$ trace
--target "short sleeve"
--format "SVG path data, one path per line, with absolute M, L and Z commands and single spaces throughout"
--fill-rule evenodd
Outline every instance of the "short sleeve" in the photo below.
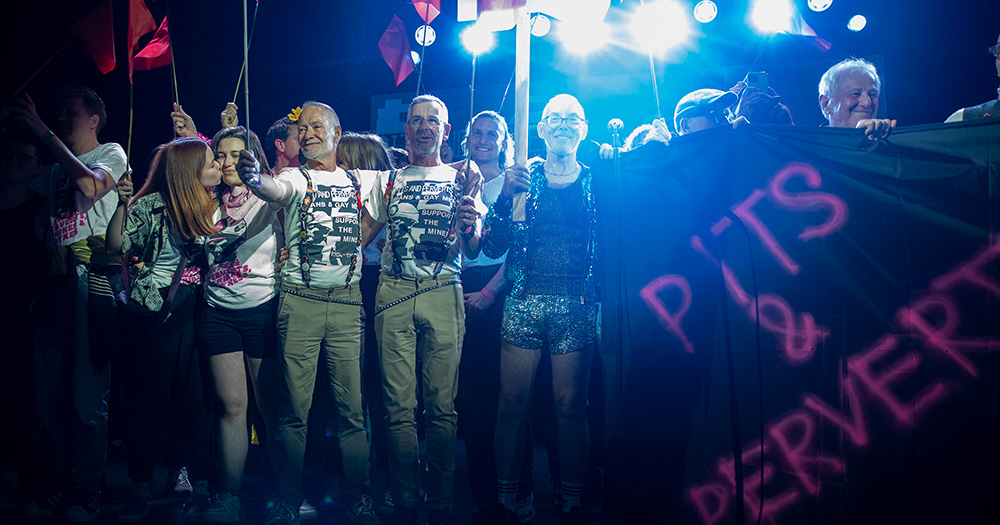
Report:
M 375 176 L 368 193 L 368 196 L 364 204 L 365 209 L 371 218 L 376 221 L 384 224 L 387 219 L 387 215 L 385 199 L 385 193 L 389 178 L 392 172 L 388 171 L 375 172 Z

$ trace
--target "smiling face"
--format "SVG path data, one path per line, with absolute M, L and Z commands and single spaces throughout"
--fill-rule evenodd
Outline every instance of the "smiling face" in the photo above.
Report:
M 467 142 L 469 157 L 479 165 L 499 165 L 499 159 L 502 142 L 501 132 L 499 123 L 491 117 L 480 117 L 473 122 Z
M 309 106 L 304 108 L 297 123 L 298 131 L 298 141 L 300 150 L 307 159 L 314 160 L 319 160 L 335 155 L 336 145 L 340 138 L 341 132 L 341 127 L 323 107 L 317 106 Z
M 856 70 L 847 70 L 840 75 L 839 84 L 830 96 L 820 95 L 820 105 L 824 114 L 828 118 L 831 127 L 845 127 L 854 128 L 861 119 L 873 119 L 877 113 L 879 101 L 879 90 L 875 86 L 875 81 L 866 73 Z
M 222 178 L 222 172 L 221 163 L 215 157 L 211 149 L 206 146 L 205 153 L 205 163 L 198 175 L 200 184 L 206 188 L 213 187 L 219 184 Z
M 231 187 L 243 185 L 236 170 L 236 165 L 239 159 L 239 152 L 246 148 L 245 142 L 242 138 L 234 137 L 228 137 L 219 141 L 216 150 L 215 158 L 221 166 L 222 180 Z
M 565 156 L 575 152 L 581 141 L 585 139 L 588 131 L 583 108 L 575 98 L 558 96 L 550 101 L 544 109 L 542 121 L 537 124 L 538 136 L 544 140 L 548 155 Z M 558 117 L 559 122 L 553 126 L 552 121 L 557 120 L 552 117 Z
M 69 144 L 73 144 L 93 134 L 95 137 L 100 118 L 97 114 L 90 115 L 85 107 L 81 98 L 77 97 L 71 97 L 61 101 L 58 107 L 56 130 L 60 138 Z
M 450 125 L 445 121 L 447 114 L 440 105 L 435 102 L 420 102 L 411 106 L 408 112 L 408 119 L 405 128 L 408 147 L 414 164 L 418 164 L 421 158 L 435 165 L 440 162 L 440 147 L 443 140 L 447 138 L 450 132 Z

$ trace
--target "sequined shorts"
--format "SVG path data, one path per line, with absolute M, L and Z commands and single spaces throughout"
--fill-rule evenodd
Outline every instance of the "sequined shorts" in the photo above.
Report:
M 596 339 L 597 304 L 593 303 L 581 304 L 579 296 L 528 295 L 523 298 L 508 297 L 504 306 L 501 334 L 505 343 L 525 349 L 541 349 L 547 347 L 550 354 L 556 355 L 569 353 L 581 349 Z

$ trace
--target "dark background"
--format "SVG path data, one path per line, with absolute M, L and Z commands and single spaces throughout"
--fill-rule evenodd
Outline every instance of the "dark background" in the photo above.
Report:
M 954 110 L 992 99 L 998 82 L 992 58 L 985 53 L 1000 31 L 1000 2 L 974 1 L 835 0 L 826 12 L 814 13 L 803 0 L 794 1 L 806 21 L 834 47 L 826 54 L 808 38 L 779 35 L 770 40 L 752 33 L 744 22 L 748 1 L 717 0 L 720 14 L 711 24 L 694 24 L 701 34 L 686 49 L 656 61 L 662 113 L 670 118 L 675 101 L 690 90 L 705 87 L 727 88 L 747 74 L 758 55 L 760 59 L 754 70 L 768 70 L 771 84 L 791 108 L 798 125 L 814 126 L 823 122 L 816 103 L 816 83 L 826 67 L 851 55 L 870 58 L 878 65 L 884 81 L 881 113 L 907 125 L 941 122 Z M 261 0 L 250 55 L 251 127 L 262 134 L 269 124 L 309 98 L 329 102 L 339 113 L 345 130 L 373 130 L 371 96 L 397 93 L 405 99 L 417 91 L 416 71 L 397 87 L 377 48 L 378 41 L 395 13 L 403 20 L 412 46 L 420 18 L 406 0 Z M 587 108 L 593 140 L 609 142 L 604 123 L 615 116 L 624 119 L 626 130 L 657 116 L 646 56 L 630 49 L 627 15 L 639 5 L 639 0 L 612 0 L 607 20 L 617 43 L 583 58 L 566 53 L 558 42 L 559 21 L 545 38 L 532 38 L 532 121 L 548 97 L 562 90 L 577 94 Z M 217 116 L 236 90 L 242 59 L 242 3 L 238 0 L 147 0 L 147 4 L 158 23 L 170 8 L 180 101 L 207 136 L 218 130 Z M 0 103 L 9 106 L 13 92 L 72 36 L 68 28 L 100 1 L 38 1 L 4 3 L 0 10 L 3 73 L 0 82 Z M 108 105 L 109 123 L 99 139 L 126 144 L 128 136 L 129 87 L 125 46 L 129 1 L 113 0 L 117 68 L 103 76 L 77 38 L 64 47 L 27 87 L 45 117 L 52 107 L 51 93 L 62 84 L 87 84 L 99 92 Z M 452 109 L 452 124 L 463 128 L 467 119 L 471 58 L 458 43 L 458 33 L 466 24 L 456 23 L 455 1 L 443 0 L 442 13 L 432 24 L 438 34 L 437 42 L 427 48 L 422 90 L 441 94 Z M 151 147 L 171 137 L 169 114 L 172 96 L 170 67 L 135 72 L 133 159 L 138 171 Z M 501 33 L 498 48 L 478 60 L 476 111 L 497 108 L 513 69 L 513 31 Z M 858 34 L 846 30 L 847 19 L 858 12 L 868 17 L 868 26 Z M 513 116 L 513 88 L 500 112 Z M 242 89 L 237 98 L 241 123 L 246 121 Z

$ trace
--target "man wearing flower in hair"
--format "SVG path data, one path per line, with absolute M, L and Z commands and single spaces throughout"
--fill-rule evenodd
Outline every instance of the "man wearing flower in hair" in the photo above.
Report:
M 260 163 L 247 151 L 240 152 L 239 173 L 248 188 L 275 208 L 284 208 L 286 241 L 291 255 L 282 270 L 278 315 L 279 361 L 279 421 L 277 433 L 278 449 L 276 456 L 279 500 L 267 517 L 266 524 L 282 525 L 298 522 L 302 495 L 302 473 L 308 421 L 320 351 L 324 354 L 329 382 L 339 416 L 338 439 L 343 459 L 345 483 L 353 501 L 348 510 L 354 523 L 378 523 L 368 491 L 368 444 L 362 411 L 360 358 L 363 324 L 361 294 L 359 287 L 361 272 L 361 226 L 362 200 L 367 191 L 355 174 L 336 167 L 336 149 L 342 131 L 336 111 L 324 103 L 306 102 L 296 123 L 300 148 L 307 165 L 287 168 L 273 178 L 260 173 Z

